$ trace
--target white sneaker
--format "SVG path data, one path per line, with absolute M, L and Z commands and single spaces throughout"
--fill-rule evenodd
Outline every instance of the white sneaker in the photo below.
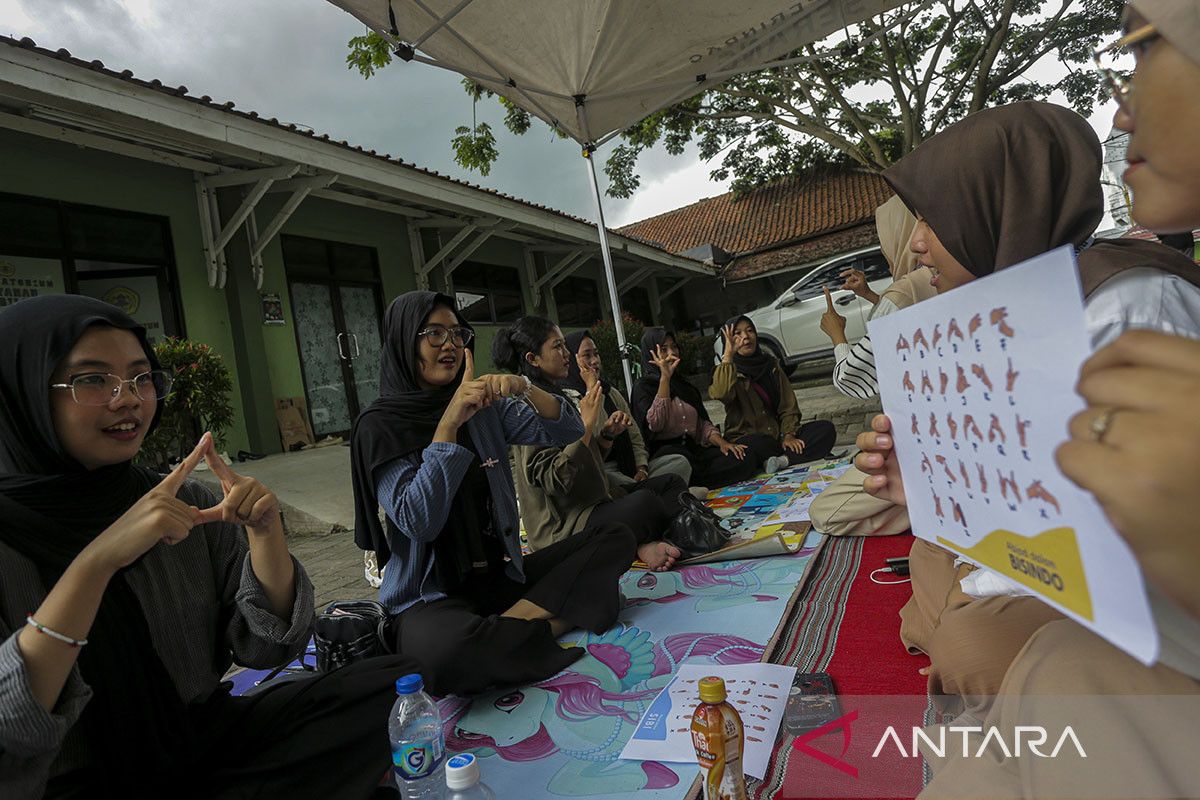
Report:
M 764 472 L 768 474 L 774 474 L 789 466 L 789 460 L 787 456 L 783 455 L 769 457 L 764 464 Z
M 702 501 L 706 499 L 710 489 L 707 487 L 702 487 L 698 486 L 696 487 L 689 487 L 688 492 L 697 499 Z

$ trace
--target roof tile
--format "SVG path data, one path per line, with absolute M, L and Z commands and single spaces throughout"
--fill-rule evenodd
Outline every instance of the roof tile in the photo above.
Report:
M 818 176 L 797 176 L 756 189 L 737 199 L 732 192 L 618 228 L 618 232 L 677 254 L 698 246 L 713 244 L 735 255 L 747 255 L 775 249 L 873 221 L 874 210 L 893 194 L 881 175 L 865 170 L 851 169 Z

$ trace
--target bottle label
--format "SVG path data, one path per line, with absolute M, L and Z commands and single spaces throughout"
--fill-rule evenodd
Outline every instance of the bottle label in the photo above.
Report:
M 404 780 L 414 780 L 426 777 L 433 773 L 441 762 L 443 754 L 441 741 L 435 739 L 430 741 L 421 741 L 409 743 L 393 747 L 393 762 L 395 775 Z

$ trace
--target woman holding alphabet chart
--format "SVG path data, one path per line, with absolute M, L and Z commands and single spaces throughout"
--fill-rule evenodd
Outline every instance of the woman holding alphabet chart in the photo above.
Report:
M 384 731 L 396 677 L 414 669 L 414 663 L 398 657 L 371 658 L 332 674 L 292 681 L 243 697 L 231 697 L 221 679 L 232 663 L 266 668 L 287 663 L 305 649 L 313 617 L 313 588 L 303 569 L 287 550 L 276 496 L 257 480 L 239 475 L 216 456 L 208 433 L 168 477 L 132 463 L 146 435 L 155 429 L 172 376 L 160 367 L 141 326 L 114 306 L 87 297 L 56 295 L 24 300 L 0 311 L 0 644 L 0 792 L 6 798 L 98 796 L 369 796 L 391 763 Z M 188 476 L 204 460 L 221 483 L 224 500 Z
M 1136 330 L 1122 336 L 1085 363 L 1078 388 L 1090 407 L 1070 421 L 1071 438 L 1056 454 L 1065 474 L 1095 496 L 1136 555 L 1146 577 L 1161 638 L 1159 662 L 1148 668 L 1072 621 L 1052 622 L 1036 632 L 1013 662 L 985 724 L 1006 737 L 1023 728 L 1061 729 L 1064 720 L 1087 720 L 1079 735 L 1088 746 L 1086 762 L 1070 753 L 1057 758 L 1013 760 L 994 753 L 981 758 L 951 758 L 936 772 L 923 797 L 1200 797 L 1200 771 L 1196 765 L 1195 730 L 1200 708 L 1200 541 L 1196 534 L 1200 465 L 1195 398 L 1200 392 L 1200 343 L 1181 337 Z M 1137 68 L 1131 81 L 1108 75 L 1119 105 L 1115 126 L 1131 133 L 1125 179 L 1133 191 L 1133 219 L 1154 231 L 1189 231 L 1200 226 L 1200 162 L 1194 142 L 1195 125 L 1200 124 L 1200 103 L 1178 101 L 1200 93 L 1200 6 L 1190 0 L 1134 0 L 1127 7 L 1123 35 L 1116 45 L 1134 52 Z M 876 475 L 878 491 L 892 484 L 892 475 Z M 885 450 L 872 450 L 872 460 L 885 463 Z M 1136 476 L 1133 487 L 1115 477 Z
M 977 112 L 942 132 L 888 169 L 883 176 L 920 219 L 910 245 L 934 274 L 933 283 L 940 294 L 1064 244 L 1075 245 L 1085 299 L 1085 318 L 1093 346 L 1102 346 L 1127 329 L 1200 330 L 1200 271 L 1186 258 L 1158 243 L 1134 240 L 1093 240 L 1090 235 L 1104 214 L 1100 189 L 1101 149 L 1092 128 L 1073 111 L 1046 103 L 1023 102 Z M 1015 655 L 1037 628 L 1062 616 L 1014 583 L 984 573 L 962 583 L 974 570 L 947 551 L 918 538 L 909 557 L 914 595 L 901 612 L 901 639 L 910 650 L 930 655 L 930 693 L 963 697 L 969 712 L 982 717 Z M 868 473 L 878 469 L 873 457 L 860 456 L 856 463 Z M 877 495 L 903 504 L 903 492 L 892 491 Z M 991 435 L 986 426 L 975 436 Z
M 451 296 L 416 290 L 397 297 L 386 312 L 380 398 L 358 416 L 352 437 L 352 462 L 356 509 L 356 544 L 375 551 L 384 569 L 379 601 L 390 610 L 396 649 L 420 661 L 426 683 L 434 693 L 472 694 L 494 685 L 515 685 L 548 678 L 585 654 L 580 647 L 560 647 L 555 637 L 576 627 L 599 633 L 615 622 L 620 600 L 618 580 L 635 556 L 633 533 L 621 525 L 595 525 L 562 542 L 530 555 L 522 555 L 516 497 L 508 457 L 509 445 L 551 445 L 576 440 L 584 430 L 579 416 L 564 398 L 542 391 L 518 375 L 474 374 L 473 329 L 458 316 Z

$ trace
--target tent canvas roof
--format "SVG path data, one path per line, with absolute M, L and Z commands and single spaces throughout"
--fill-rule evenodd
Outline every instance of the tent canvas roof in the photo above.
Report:
M 515 3 L 478 0 L 331 0 L 416 59 L 466 74 L 584 144 L 597 143 L 658 110 L 739 73 L 759 69 L 799 48 L 899 5 L 901 0 L 742 0 L 736 4 L 723 0 L 521 0 Z

